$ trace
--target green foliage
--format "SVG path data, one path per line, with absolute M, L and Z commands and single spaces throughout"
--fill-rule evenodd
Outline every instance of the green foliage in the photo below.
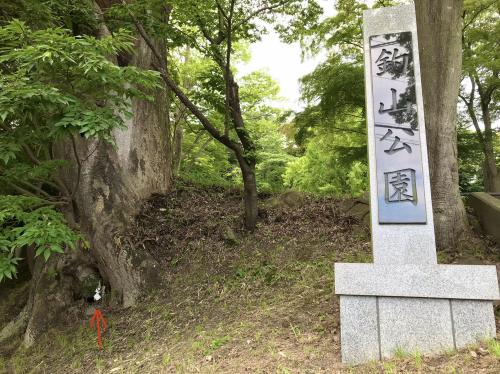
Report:
M 231 152 L 224 146 L 212 138 L 204 129 L 200 127 L 196 119 L 191 116 L 186 116 L 184 122 L 179 124 L 183 127 L 183 138 L 182 149 L 183 157 L 181 162 L 180 175 L 182 179 L 208 186 L 230 186 L 241 183 L 238 179 L 241 175 L 235 159 Z M 204 112 L 214 125 L 222 130 L 224 126 L 224 114 L 225 108 L 223 91 L 224 87 L 223 78 L 215 63 L 195 50 L 188 49 L 181 52 L 182 63 L 179 59 L 173 61 L 184 89 L 198 106 L 203 108 Z
M 499 50 L 500 30 L 500 19 L 498 11 L 498 2 L 491 0 L 466 0 L 464 4 L 464 20 L 462 32 L 463 47 L 462 82 L 460 93 L 462 116 L 460 125 L 466 128 L 473 128 L 476 134 L 475 149 L 472 141 L 468 141 L 463 130 L 461 139 L 459 134 L 459 141 L 463 142 L 458 146 L 465 154 L 458 154 L 461 161 L 461 180 L 476 180 L 479 187 L 482 183 L 485 189 L 496 188 L 490 183 L 494 177 L 492 167 L 486 168 L 478 167 L 479 162 L 491 165 L 496 163 L 498 171 L 500 168 L 500 152 L 495 148 L 499 135 L 498 126 L 495 126 L 500 114 L 499 96 L 500 79 L 499 75 L 500 67 L 500 54 Z M 475 158 L 468 157 L 476 150 Z M 468 189 L 475 190 L 475 186 Z
M 279 99 L 279 87 L 266 72 L 256 71 L 241 78 L 240 97 L 244 120 L 251 138 L 255 140 L 255 153 L 251 156 L 257 159 L 256 173 L 258 190 L 262 191 L 275 192 L 284 189 L 283 177 L 287 164 L 293 159 L 286 151 L 287 142 L 285 137 L 280 131 L 283 112 L 273 107 L 272 103 Z M 241 173 L 236 159 L 233 154 L 196 125 L 195 121 L 188 119 L 184 130 L 183 151 L 184 155 L 181 166 L 181 178 L 205 185 L 241 186 Z M 220 92 L 221 88 L 213 90 L 214 84 L 223 85 L 222 77 L 212 79 L 214 68 L 212 61 L 191 53 L 189 60 L 180 67 L 184 79 L 189 82 L 193 82 L 190 86 L 190 91 L 199 105 L 204 108 L 214 123 L 223 128 L 224 124 L 224 98 Z M 244 46 L 238 47 L 243 50 Z
M 182 161 L 180 174 L 182 179 L 206 186 L 232 186 L 235 182 L 234 174 L 237 173 L 237 166 L 234 162 L 230 162 L 231 158 L 230 154 L 224 146 L 216 142 L 208 134 L 195 134 L 186 131 L 183 142 L 184 152 L 184 156 Z
M 81 0 L 77 1 L 71 0 L 0 0 L 0 10 L 1 8 L 0 19 L 3 25 L 13 19 L 19 19 L 25 21 L 32 29 L 42 29 L 52 27 L 55 25 L 63 27 L 67 29 L 73 30 L 75 34 L 91 34 L 96 29 L 98 21 L 95 16 L 95 11 L 93 0 Z
M 362 31 L 362 17 L 363 11 L 369 8 L 365 1 L 355 0 L 336 0 L 334 5 L 335 9 L 335 15 L 324 20 L 313 28 L 311 34 L 305 34 L 305 41 L 303 44 L 306 50 L 317 52 L 322 48 L 330 50 L 337 50 L 339 54 L 343 56 L 346 61 L 354 61 L 363 62 Z M 376 8 L 397 5 L 401 1 L 385 0 L 374 0 L 371 8 Z
M 462 193 L 469 192 L 484 191 L 483 180 L 483 171 L 484 155 L 476 133 L 469 130 L 462 125 L 459 125 L 457 129 L 458 167 L 459 165 L 459 186 Z
M 33 197 L 0 195 L 0 281 L 5 278 L 11 279 L 17 272 L 16 268 L 21 258 L 16 256 L 16 250 L 29 246 L 36 246 L 35 256 L 43 256 L 46 261 L 53 253 L 63 253 L 65 248 L 75 249 L 75 243 L 81 238 L 68 227 L 62 214 L 56 211 L 53 206 L 47 206 L 40 199 Z
M 347 156 L 346 152 L 356 149 L 361 153 L 366 153 L 366 140 L 358 139 L 355 143 L 349 134 L 320 133 L 307 143 L 305 154 L 289 164 L 284 177 L 286 186 L 292 188 L 321 195 L 352 196 L 362 195 L 368 189 L 368 170 L 366 162 L 359 161 L 357 156 L 353 159 Z M 363 159 L 362 155 L 359 159 Z
M 476 76 L 485 90 L 492 89 L 492 94 L 495 99 L 494 102 L 495 109 L 498 110 L 498 100 L 500 80 L 498 73 L 500 70 L 500 52 L 499 48 L 500 32 L 500 17 L 498 11 L 498 2 L 493 0 L 466 0 L 464 3 L 464 16 L 465 14 L 463 33 L 464 50 L 463 57 L 463 71 L 465 76 L 469 75 Z
M 369 8 L 364 2 L 357 0 L 338 0 L 335 4 L 336 14 L 323 21 L 317 28 L 317 33 L 319 37 L 310 46 L 316 51 L 321 47 L 325 46 L 329 49 L 338 48 L 339 52 L 349 60 L 362 61 L 362 12 Z
M 142 71 L 134 67 L 119 68 L 105 56 L 123 52 L 132 52 L 133 38 L 123 30 L 112 37 L 97 39 L 87 36 L 74 37 L 63 29 L 49 29 L 33 31 L 22 22 L 14 20 L 0 29 L 0 64 L 2 71 L 0 78 L 0 85 L 2 92 L 0 99 L 0 118 L 4 125 L 11 125 L 14 121 L 20 125 L 17 134 L 28 127 L 37 129 L 49 139 L 75 132 L 87 137 L 99 137 L 112 142 L 111 131 L 115 128 L 123 127 L 123 119 L 120 114 L 128 114 L 128 99 L 135 97 L 147 98 L 136 86 L 152 89 L 158 85 L 157 73 Z M 135 85 L 128 86 L 123 82 L 129 82 Z
M 257 186 L 260 191 L 273 192 L 281 191 L 284 187 L 283 178 L 287 165 L 294 158 L 287 153 L 288 142 L 281 130 L 283 119 L 283 111 L 272 106 L 272 103 L 279 100 L 279 87 L 266 72 L 256 71 L 242 78 L 241 96 L 242 107 L 245 111 L 244 118 L 251 136 L 255 141 L 257 166 L 256 167 Z
M 132 52 L 134 39 L 127 31 L 118 31 L 112 36 L 99 39 L 86 35 L 74 36 L 67 30 L 55 27 L 36 30 L 19 20 L 12 20 L 0 29 L 0 186 L 0 279 L 13 277 L 20 259 L 14 253 L 22 247 L 34 246 L 36 255 L 42 255 L 47 260 L 52 253 L 63 253 L 65 248 L 73 248 L 79 236 L 68 227 L 62 215 L 56 210 L 56 206 L 69 205 L 78 187 L 78 181 L 72 186 L 68 186 L 58 178 L 61 168 L 73 166 L 71 161 L 60 159 L 55 156 L 54 146 L 57 142 L 72 138 L 74 147 L 75 137 L 98 139 L 113 144 L 112 130 L 124 127 L 124 119 L 129 115 L 130 99 L 151 99 L 147 92 L 159 87 L 158 73 L 131 67 L 120 67 L 111 61 L 108 56 Z M 24 1 L 23 6 L 34 5 L 28 1 Z
M 302 96 L 308 102 L 312 102 L 319 101 L 319 107 L 323 115 L 333 117 L 337 117 L 347 114 L 354 109 L 360 108 L 364 108 L 365 103 L 364 82 L 364 70 L 362 65 L 357 62 L 347 62 L 337 54 L 331 54 L 326 62 L 321 64 L 311 73 L 301 79 L 302 87 Z
M 304 144 L 309 136 L 314 135 L 314 129 L 319 128 L 329 132 L 344 132 L 363 133 L 365 127 L 363 66 L 358 62 L 345 62 L 339 55 L 331 54 L 329 58 L 312 72 L 301 79 L 302 97 L 309 105 L 301 113 L 297 114 L 294 123 L 296 129 L 295 140 L 299 145 Z
M 301 79 L 302 98 L 307 104 L 306 108 L 295 116 L 292 123 L 294 130 L 292 134 L 297 145 L 301 147 L 302 153 L 299 158 L 288 166 L 285 176 L 285 183 L 289 187 L 318 194 L 351 195 L 357 196 L 363 194 L 368 189 L 367 170 L 365 116 L 365 99 L 363 74 L 362 23 L 362 11 L 368 8 L 364 2 L 353 0 L 340 0 L 335 3 L 336 14 L 324 20 L 315 30 L 315 40 L 308 44 L 307 50 L 316 52 L 321 48 L 328 48 L 329 57 L 312 72 Z M 392 5 L 387 2 L 376 1 L 374 7 Z
M 200 134 L 199 125 L 190 115 L 185 121 L 184 128 L 189 127 L 184 141 L 186 158 L 182 161 L 181 174 L 189 179 L 195 179 L 204 182 L 230 181 L 242 173 L 236 167 L 252 172 L 256 164 L 263 162 L 256 170 L 260 190 L 278 190 L 284 187 L 281 176 L 288 158 L 285 152 L 285 138 L 278 132 L 280 111 L 274 111 L 266 100 L 277 94 L 278 87 L 269 77 L 258 72 L 251 74 L 240 81 L 234 68 L 235 60 L 248 58 L 248 45 L 258 40 L 272 27 L 286 40 L 294 40 L 315 25 L 322 11 L 316 0 L 270 0 L 263 3 L 251 1 L 171 0 L 166 7 L 165 2 L 154 0 L 137 0 L 132 3 L 118 4 L 108 12 L 109 18 L 117 20 L 112 27 L 128 26 L 122 20 L 133 16 L 136 22 L 141 24 L 149 35 L 166 43 L 169 54 L 175 56 L 178 52 L 184 59 L 183 64 L 178 64 L 169 56 L 168 73 L 176 78 L 190 102 L 188 106 L 209 133 L 229 149 L 231 153 L 224 152 L 220 147 L 210 144 L 205 135 Z M 165 8 L 170 15 L 165 23 Z M 203 117 L 193 107 L 203 112 Z

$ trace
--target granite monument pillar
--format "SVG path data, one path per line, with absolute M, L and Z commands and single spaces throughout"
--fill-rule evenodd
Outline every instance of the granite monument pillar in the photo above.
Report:
M 459 348 L 481 339 L 494 337 L 496 332 L 492 301 L 499 298 L 497 275 L 495 266 L 437 265 L 423 105 L 420 77 L 417 32 L 414 4 L 369 10 L 364 13 L 364 42 L 366 99 L 369 155 L 371 223 L 374 264 L 335 263 L 335 291 L 340 298 L 341 340 L 342 362 L 355 364 L 392 357 L 396 351 L 427 353 Z

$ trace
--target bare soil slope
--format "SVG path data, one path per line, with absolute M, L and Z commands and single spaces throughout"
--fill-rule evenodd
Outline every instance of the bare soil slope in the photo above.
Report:
M 278 196 L 261 196 L 260 220 L 256 231 L 250 235 L 242 229 L 241 201 L 239 192 L 214 188 L 208 189 L 190 185 L 180 187 L 169 195 L 155 196 L 145 204 L 125 240 L 137 250 L 149 251 L 160 264 L 164 285 L 144 297 L 143 302 L 135 308 L 121 309 L 115 307 L 109 294 L 102 308 L 110 326 L 104 335 L 104 348 L 101 352 L 96 345 L 95 331 L 90 330 L 84 305 L 80 319 L 66 329 L 51 331 L 42 342 L 30 350 L 20 349 L 11 356 L 0 358 L 0 372 L 15 373 L 322 373 L 343 372 L 500 372 L 500 344 L 493 340 L 463 351 L 428 357 L 401 352 L 399 359 L 352 368 L 340 364 L 338 301 L 333 292 L 333 265 L 335 261 L 371 262 L 369 230 L 363 220 L 367 212 L 366 204 L 327 198 L 320 199 L 291 192 Z M 456 253 L 440 253 L 442 262 L 453 262 L 465 258 L 490 263 L 499 263 L 497 248 L 483 238 L 473 236 Z

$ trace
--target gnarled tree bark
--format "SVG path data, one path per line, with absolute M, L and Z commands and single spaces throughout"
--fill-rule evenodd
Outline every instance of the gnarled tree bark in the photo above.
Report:
M 142 202 L 154 193 L 164 193 L 170 189 L 172 182 L 169 107 L 168 97 L 164 88 L 154 91 L 154 103 L 136 99 L 131 102 L 132 119 L 126 120 L 126 129 L 114 131 L 115 147 L 100 140 L 89 141 L 75 135 L 71 142 L 66 142 L 55 147 L 56 157 L 71 160 L 73 166 L 61 171 L 61 178 L 73 197 L 72 205 L 64 212 L 70 224 L 79 229 L 89 242 L 89 251 L 82 249 L 51 257 L 46 264 L 42 258 L 38 258 L 35 264 L 28 303 L 9 331 L 0 332 L 0 340 L 9 334 L 8 338 L 24 331 L 24 345 L 31 346 L 48 327 L 75 314 L 71 312 L 75 300 L 82 297 L 78 290 L 87 275 L 94 274 L 108 284 L 115 295 L 119 295 L 124 306 L 133 305 L 143 289 L 158 286 L 160 282 L 157 264 L 148 253 L 134 247 L 123 234 L 125 229 L 139 209 Z M 135 54 L 128 59 L 128 64 L 147 69 L 153 69 L 153 54 L 141 37 L 136 40 Z M 103 36 L 109 32 L 103 23 L 98 33 Z M 157 44 L 158 50 L 165 52 L 164 46 Z M 99 5 L 106 6 L 110 3 L 105 0 Z
M 89 142 L 79 138 L 77 146 L 79 158 L 83 160 L 80 187 L 76 194 L 75 199 L 78 210 L 77 222 L 91 243 L 91 253 L 96 260 L 100 271 L 114 290 L 122 294 L 124 306 L 133 304 L 143 284 L 149 281 L 155 282 L 155 271 L 151 272 L 155 262 L 146 253 L 134 249 L 120 239 L 120 234 L 140 207 L 141 202 L 153 193 L 167 192 L 171 184 L 171 149 L 169 133 L 169 107 L 168 98 L 164 90 L 156 90 L 153 103 L 135 99 L 131 103 L 133 118 L 126 121 L 126 129 L 114 131 L 116 147 L 99 141 Z M 129 64 L 142 68 L 152 69 L 152 53 L 139 36 L 134 53 Z M 64 153 L 68 156 L 71 151 L 67 144 Z M 64 179 L 70 180 L 75 176 L 70 173 Z M 104 24 L 101 33 L 106 32 Z

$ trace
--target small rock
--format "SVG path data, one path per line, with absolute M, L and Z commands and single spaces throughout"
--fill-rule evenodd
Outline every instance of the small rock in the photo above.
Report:
M 226 225 L 222 228 L 222 237 L 223 239 L 227 244 L 234 245 L 238 243 L 238 241 L 234 232 L 231 227 L 230 227 Z
M 483 356 L 487 355 L 489 353 L 488 350 L 481 347 L 479 348 L 478 349 L 478 353 Z
M 474 351 L 470 351 L 470 355 L 474 358 L 477 358 L 477 353 Z
M 293 208 L 297 208 L 303 205 L 305 199 L 304 194 L 301 193 L 296 191 L 287 191 L 280 196 L 281 201 L 287 206 Z
M 207 362 L 211 362 L 213 360 L 213 356 L 211 355 L 209 355 L 205 357 L 205 359 Z

